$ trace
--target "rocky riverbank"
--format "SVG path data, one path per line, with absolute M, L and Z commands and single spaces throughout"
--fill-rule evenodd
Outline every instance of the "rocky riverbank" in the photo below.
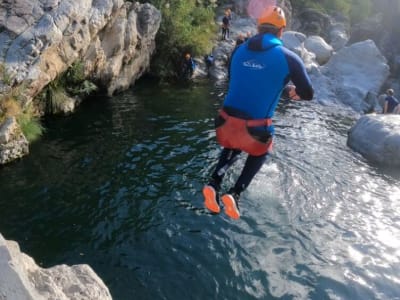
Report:
M 382 111 L 382 106 L 377 97 L 390 79 L 391 72 L 388 61 L 374 41 L 369 39 L 354 42 L 347 24 L 331 17 L 311 10 L 296 15 L 292 10 L 289 1 L 279 1 L 281 6 L 285 8 L 288 16 L 293 16 L 293 19 L 289 19 L 289 25 L 282 38 L 285 46 L 299 55 L 304 62 L 312 80 L 315 90 L 315 101 L 322 105 L 334 107 L 338 114 L 344 111 L 348 114 L 353 115 L 355 120 L 366 113 L 373 111 L 378 113 Z M 398 126 L 400 115 L 382 116 L 375 117 L 371 116 L 365 117 L 354 125 L 357 128 L 349 128 L 349 147 L 362 154 L 368 159 L 379 164 L 394 167 L 400 166 L 398 160 L 391 157 L 400 150 L 400 133 Z M 209 70 L 209 75 L 216 80 L 226 80 L 229 58 L 236 45 L 235 41 L 239 35 L 250 32 L 253 36 L 256 32 L 256 24 L 254 19 L 245 14 L 234 13 L 231 26 L 231 37 L 226 41 L 218 41 L 213 53 L 215 60 L 215 65 Z M 376 136 L 379 131 L 380 138 L 373 141 L 380 140 L 380 147 L 370 147 L 370 136 Z M 323 35 L 319 36 L 308 29 L 318 27 L 324 28 Z M 302 29 L 309 34 L 297 31 L 295 29 Z M 367 123 L 365 118 L 372 119 Z
M 12 6 L 7 2 L 0 3 L 0 64 L 6 65 L 6 72 L 11 75 L 11 82 L 0 82 L 0 93 L 7 93 L 11 86 L 24 86 L 24 97 L 26 105 L 50 82 L 66 70 L 74 61 L 81 60 L 88 76 L 105 88 L 109 94 L 128 88 L 147 70 L 155 45 L 154 41 L 161 19 L 159 12 L 151 5 L 125 2 L 121 0 L 91 1 L 86 0 L 77 2 L 71 0 L 53 1 L 32 1 L 16 0 Z M 378 94 L 389 75 L 390 70 L 386 60 L 372 40 L 365 40 L 350 44 L 345 25 L 331 21 L 325 24 L 328 38 L 316 35 L 308 35 L 295 31 L 295 20 L 283 37 L 284 44 L 297 53 L 305 62 L 316 89 L 315 101 L 322 105 L 334 106 L 339 114 L 343 110 L 349 111 L 358 116 L 371 109 L 379 111 L 381 107 L 377 101 L 368 97 L 372 93 Z M 47 299 L 53 297 L 57 299 L 111 299 L 108 290 L 89 266 L 58 266 L 48 269 L 39 268 L 31 258 L 20 252 L 16 243 L 7 241 L 0 235 L 0 298 L 11 299 Z M 363 134 L 358 134 L 358 127 L 350 131 L 352 138 L 348 145 L 362 153 L 365 148 L 374 149 L 376 156 L 366 156 L 372 159 L 377 157 L 382 164 L 394 164 L 390 155 L 380 155 L 388 149 L 394 154 L 399 150 L 398 116 L 387 117 L 381 116 L 369 121 L 362 118 L 360 123 L 367 126 Z M 214 50 L 215 63 L 209 75 L 216 80 L 226 80 L 228 60 L 239 34 L 256 33 L 255 21 L 244 14 L 235 14 L 232 23 L 230 40 L 218 42 Z M 0 128 L 0 163 L 6 163 L 27 154 L 29 150 L 28 143 L 14 119 L 8 118 Z M 386 147 L 370 147 L 372 142 L 363 144 L 371 131 L 380 127 L 376 134 Z M 286 9 L 290 9 L 287 0 L 282 2 Z M 386 139 L 382 138 L 382 134 L 391 135 Z
M 60 265 L 45 269 L 38 266 L 32 258 L 21 252 L 17 243 L 12 241 L 5 240 L 0 233 L 0 299 L 9 300 L 41 300 L 54 299 L 61 300 L 80 299 L 107 300 L 112 298 L 108 289 L 103 282 L 88 265 L 76 265 L 72 266 Z

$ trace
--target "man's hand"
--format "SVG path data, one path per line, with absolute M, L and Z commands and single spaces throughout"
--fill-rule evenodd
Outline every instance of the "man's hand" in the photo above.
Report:
M 297 95 L 296 91 L 296 87 L 293 85 L 289 85 L 287 86 L 288 90 L 288 95 L 291 100 L 301 100 L 300 96 L 298 95 Z

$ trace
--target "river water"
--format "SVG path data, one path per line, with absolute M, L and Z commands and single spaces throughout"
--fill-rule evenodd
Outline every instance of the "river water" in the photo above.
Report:
M 116 299 L 400 299 L 400 172 L 382 169 L 369 163 L 346 146 L 347 131 L 355 121 L 354 117 L 313 102 L 281 102 L 276 113 L 276 135 L 274 152 L 242 196 L 240 221 L 232 221 L 224 215 L 211 215 L 203 207 L 201 189 L 213 168 L 219 152 L 213 129 L 213 118 L 224 97 L 225 86 L 205 82 L 186 87 L 163 88 L 148 82 L 141 82 L 133 89 L 115 97 L 93 99 L 84 103 L 74 115 L 46 120 L 46 134 L 31 147 L 31 155 L 0 169 L 0 231 L 6 239 L 17 240 L 23 251 L 30 255 L 44 268 L 59 264 L 89 264 L 104 281 Z M 224 188 L 229 188 L 239 173 L 246 156 L 242 156 L 226 178 Z

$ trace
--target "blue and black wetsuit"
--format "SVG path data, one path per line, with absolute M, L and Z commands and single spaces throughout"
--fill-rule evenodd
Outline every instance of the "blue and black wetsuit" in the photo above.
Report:
M 385 98 L 385 102 L 387 102 L 387 109 L 386 113 L 393 113 L 393 112 L 395 108 L 399 103 L 399 101 L 394 97 L 390 95 Z
M 230 79 L 228 92 L 223 104 L 223 108 L 230 116 L 246 119 L 257 119 L 272 118 L 285 86 L 291 80 L 296 87 L 296 93 L 304 100 L 311 100 L 314 93 L 312 85 L 303 63 L 295 53 L 284 47 L 281 40 L 274 35 L 268 34 L 258 34 L 236 48 L 232 55 L 229 70 Z M 238 195 L 247 187 L 266 159 L 268 152 L 259 156 L 249 155 L 242 172 L 235 185 L 234 190 Z M 215 171 L 212 176 L 213 182 L 218 188 L 227 169 L 236 159 L 241 150 L 224 148 L 221 155 Z M 255 131 L 263 132 L 267 135 L 273 136 L 274 132 L 273 125 L 255 128 Z
M 181 75 L 183 79 L 187 80 L 191 78 L 194 72 L 195 68 L 195 64 L 194 60 L 190 57 L 191 58 L 185 58 L 182 64 L 182 73 Z

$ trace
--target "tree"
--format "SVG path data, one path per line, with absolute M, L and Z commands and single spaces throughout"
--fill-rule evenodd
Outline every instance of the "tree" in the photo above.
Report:
M 210 51 L 212 47 L 212 40 L 216 33 L 215 15 L 212 3 L 208 1 L 199 2 L 195 0 L 150 0 L 149 2 L 159 9 L 162 14 L 162 21 L 156 39 L 157 50 L 151 66 L 152 73 L 164 79 L 176 77 L 180 70 L 182 60 L 185 53 L 188 52 L 193 56 L 198 55 L 202 56 Z

